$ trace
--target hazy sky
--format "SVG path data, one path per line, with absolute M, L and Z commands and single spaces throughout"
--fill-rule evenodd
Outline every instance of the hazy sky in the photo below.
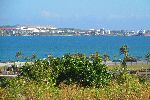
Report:
M 25 25 L 31 24 L 44 25 L 51 24 L 58 27 L 64 27 L 85 28 L 97 28 L 118 29 L 150 29 L 150 0 L 0 0 L 0 25 L 4 25 L 27 24 Z

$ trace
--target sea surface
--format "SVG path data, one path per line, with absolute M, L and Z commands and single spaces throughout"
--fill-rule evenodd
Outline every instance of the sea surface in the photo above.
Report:
M 37 54 L 38 58 L 45 58 L 50 54 L 51 54 L 57 57 L 57 56 L 61 56 L 67 53 L 83 53 L 88 55 L 97 52 L 99 52 L 101 55 L 106 53 L 111 56 L 111 58 L 112 60 L 114 55 L 117 56 L 117 59 L 122 58 L 122 55 L 120 55 L 119 50 L 119 49 L 122 45 L 127 44 L 129 48 L 129 54 L 132 56 L 137 57 L 141 57 L 144 59 L 145 54 L 148 52 L 150 52 L 150 37 L 124 37 L 114 36 L 110 37 L 100 36 L 47 36 L 49 37 L 45 36 L 19 36 L 15 37 L 11 36 L 7 36 L 5 37 L 0 37 L 0 61 L 12 61 L 16 60 L 16 52 L 20 51 L 22 52 L 24 57 L 29 56 L 30 56 L 33 54 Z

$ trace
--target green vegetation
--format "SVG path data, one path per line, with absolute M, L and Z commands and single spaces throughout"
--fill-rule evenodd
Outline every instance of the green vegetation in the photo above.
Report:
M 18 62 L 19 60 L 23 55 L 21 51 L 18 51 L 18 53 L 17 51 L 15 56 L 17 60 Z
M 132 70 L 133 66 L 132 65 L 128 66 L 126 64 L 126 59 L 128 56 L 128 51 L 127 46 L 122 46 L 120 52 L 125 56 L 120 65 L 114 65 L 108 67 L 115 67 L 113 68 L 109 68 L 104 64 L 102 64 L 102 60 L 108 61 L 109 56 L 106 54 L 102 56 L 98 53 L 92 54 L 89 56 L 82 54 L 67 54 L 61 57 L 54 57 L 50 54 L 47 59 L 41 60 L 37 59 L 37 55 L 32 55 L 32 57 L 28 57 L 27 61 L 31 61 L 34 63 L 27 63 L 19 69 L 19 73 L 18 77 L 12 78 L 8 78 L 4 77 L 0 79 L 0 99 L 4 100 L 6 99 L 29 100 L 64 100 L 62 99 L 69 100 L 107 100 L 140 100 L 138 99 L 146 100 L 150 99 L 150 80 L 147 78 L 129 74 L 128 72 L 129 66 Z
M 10 81 L 7 82 L 5 88 L 1 87 L 0 86 L 0 91 L 1 99 L 3 100 L 7 99 L 28 100 L 60 100 L 64 99 L 68 100 L 72 99 L 73 100 L 95 100 L 99 99 L 106 100 L 115 100 L 119 99 L 124 100 L 137 100 L 141 99 L 144 100 L 148 100 L 150 96 L 150 86 L 149 82 L 140 83 L 138 78 L 132 76 L 128 76 L 128 79 L 126 79 L 126 83 L 122 84 L 121 85 L 114 81 L 112 81 L 106 86 L 101 88 L 87 87 L 88 88 L 81 87 L 75 84 L 71 85 L 60 84 L 59 87 L 55 87 L 50 85 L 52 84 L 40 83 L 40 84 L 34 81 L 28 81 L 22 78 L 15 78 Z
M 58 85 L 63 82 L 66 84 L 70 85 L 71 84 L 78 84 L 82 86 L 93 86 L 98 87 L 101 85 L 106 85 L 109 81 L 111 77 L 111 75 L 107 72 L 106 67 L 106 65 L 102 64 L 101 65 L 102 60 L 99 54 L 97 53 L 93 54 L 88 57 L 82 54 L 71 54 L 73 55 L 67 54 L 60 58 L 54 58 L 53 56 L 49 56 L 47 59 L 43 60 L 38 60 L 33 64 L 27 64 L 27 63 L 22 67 L 21 68 L 20 72 L 20 76 L 26 77 L 28 79 L 39 82 L 43 82 L 44 81 L 49 82 L 55 85 Z
M 127 66 L 127 70 L 135 70 L 146 69 L 150 68 L 150 65 L 144 64 L 131 64 L 133 65 L 130 64 L 128 65 Z M 115 69 L 121 66 L 119 65 L 108 65 L 108 69 L 111 70 Z
M 127 45 L 123 45 L 120 49 L 120 54 L 124 54 L 124 59 L 128 58 L 128 52 L 129 54 L 128 46 Z
M 149 61 L 150 63 L 150 52 L 148 53 L 147 53 L 145 57 L 147 61 L 147 65 Z
M 105 61 L 105 65 L 107 60 L 108 62 L 110 60 L 110 56 L 107 54 L 105 54 L 102 56 L 104 63 Z

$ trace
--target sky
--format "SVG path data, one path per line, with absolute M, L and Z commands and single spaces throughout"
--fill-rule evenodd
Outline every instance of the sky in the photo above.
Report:
M 128 29 L 132 30 L 137 29 L 150 29 L 150 0 L 0 0 L 0 25 L 14 25 L 18 24 L 23 25 L 52 25 L 58 27 L 78 28 L 87 29 L 92 28 L 99 29 L 97 28 L 116 29 Z

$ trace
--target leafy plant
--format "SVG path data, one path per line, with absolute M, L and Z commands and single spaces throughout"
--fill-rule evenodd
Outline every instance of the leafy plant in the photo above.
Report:
M 31 80 L 29 79 L 39 82 L 51 82 L 51 72 L 52 74 L 51 69 L 49 65 L 47 60 L 36 60 L 34 64 L 30 64 L 26 63 L 25 65 L 20 68 L 20 76 L 26 77 L 24 78 Z
M 105 54 L 102 56 L 104 63 L 105 61 L 105 65 L 107 60 L 108 62 L 110 60 L 110 56 L 107 54 Z
M 95 86 L 97 87 L 101 85 L 105 85 L 108 83 L 111 76 L 112 75 L 107 72 L 107 68 L 106 65 L 102 64 L 101 65 L 102 59 L 98 53 L 94 53 L 96 54 L 91 55 L 88 57 L 87 57 L 83 54 L 67 54 L 62 57 L 58 58 L 60 57 L 54 58 L 53 56 L 49 56 L 47 59 L 43 60 L 38 60 L 33 64 L 25 64 L 25 66 L 21 67 L 20 74 L 20 76 L 23 76 L 29 79 L 31 79 L 39 82 L 44 81 L 49 82 L 53 82 L 53 84 L 58 85 L 63 82 L 66 84 L 72 84 L 76 83 L 81 85 L 84 86 Z
M 146 61 L 147 59 L 147 65 L 150 60 L 150 52 L 149 52 L 145 55 Z
M 123 45 L 120 49 L 120 54 L 124 54 L 124 59 L 127 58 L 128 58 L 128 51 L 129 53 L 128 46 L 127 45 Z
M 17 61 L 19 61 L 19 60 L 23 55 L 24 54 L 20 51 L 16 52 L 15 58 L 16 56 Z

